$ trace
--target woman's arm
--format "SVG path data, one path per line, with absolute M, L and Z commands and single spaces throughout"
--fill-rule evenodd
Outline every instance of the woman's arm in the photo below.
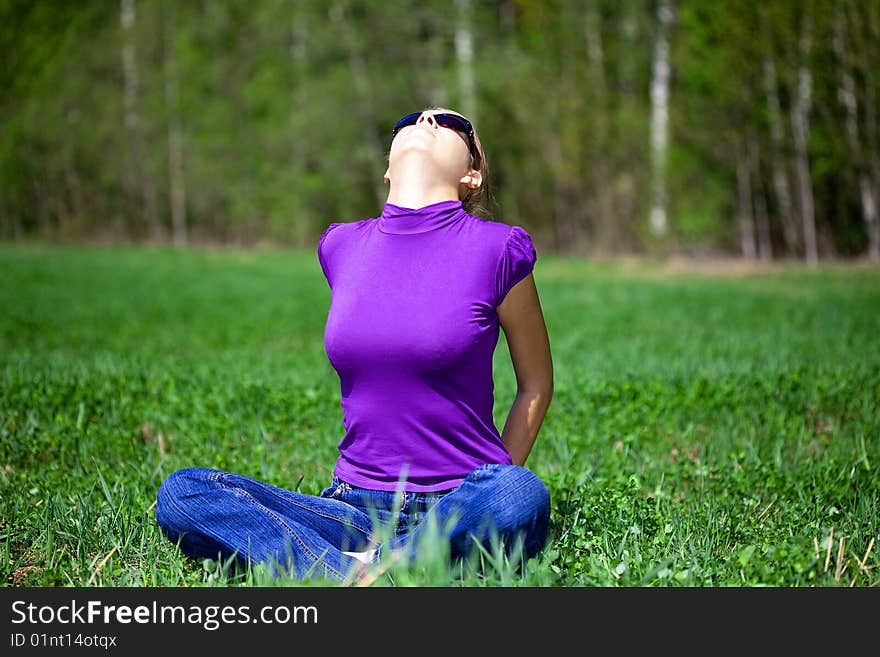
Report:
M 504 427 L 501 437 L 516 465 L 524 465 L 532 448 L 549 406 L 553 392 L 553 367 L 548 334 L 533 276 L 531 272 L 510 289 L 504 300 L 497 308 L 498 317 L 505 334 L 517 382 L 517 393 Z

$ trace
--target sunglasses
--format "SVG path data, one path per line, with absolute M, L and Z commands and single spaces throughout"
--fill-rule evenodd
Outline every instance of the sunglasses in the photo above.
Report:
M 473 160 L 473 166 L 478 168 L 480 161 L 479 152 L 476 146 L 473 127 L 470 121 L 463 117 L 456 114 L 446 113 L 438 113 L 431 115 L 437 124 L 443 127 L 457 131 L 466 135 L 468 140 L 469 150 Z M 403 117 L 397 121 L 392 132 L 392 140 L 402 128 L 415 125 L 420 117 L 422 116 L 422 112 L 414 112 Z

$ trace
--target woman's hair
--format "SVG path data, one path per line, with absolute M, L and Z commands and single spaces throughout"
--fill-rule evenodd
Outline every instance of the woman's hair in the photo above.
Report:
M 470 214 L 489 214 L 489 208 L 484 204 L 484 200 L 488 198 L 489 174 L 487 159 L 478 135 L 475 128 L 474 133 L 474 138 L 476 146 L 480 159 L 480 165 L 479 169 L 481 176 L 481 185 L 475 189 L 469 189 L 462 202 L 463 209 Z
M 489 173 L 487 158 L 478 133 L 475 126 L 469 117 L 464 117 L 471 121 L 474 128 L 474 140 L 479 157 L 480 162 L 479 171 L 481 175 L 481 185 L 474 189 L 469 189 L 465 196 L 461 199 L 463 209 L 470 214 L 477 214 L 488 215 L 489 211 L 484 202 L 488 197 Z M 465 116 L 456 110 L 446 107 L 442 107 L 433 106 L 425 109 L 436 112 L 447 112 Z

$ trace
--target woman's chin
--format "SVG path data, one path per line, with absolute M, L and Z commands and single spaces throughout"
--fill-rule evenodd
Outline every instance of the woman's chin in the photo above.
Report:
M 409 136 L 406 140 L 396 144 L 392 154 L 396 157 L 405 156 L 410 154 L 419 153 L 424 154 L 429 152 L 434 145 L 433 140 L 430 136 L 419 136 L 419 134 L 424 134 L 424 130 L 414 136 Z

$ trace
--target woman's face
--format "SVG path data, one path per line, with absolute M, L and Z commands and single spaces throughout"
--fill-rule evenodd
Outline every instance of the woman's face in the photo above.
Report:
M 392 142 L 389 157 L 389 163 L 393 163 L 398 156 L 405 154 L 419 153 L 444 171 L 448 171 L 451 177 L 461 178 L 470 170 L 471 158 L 468 145 L 467 136 L 452 129 L 441 126 L 432 118 L 435 113 L 455 113 L 448 110 L 425 110 L 421 114 L 415 124 L 400 129 Z

